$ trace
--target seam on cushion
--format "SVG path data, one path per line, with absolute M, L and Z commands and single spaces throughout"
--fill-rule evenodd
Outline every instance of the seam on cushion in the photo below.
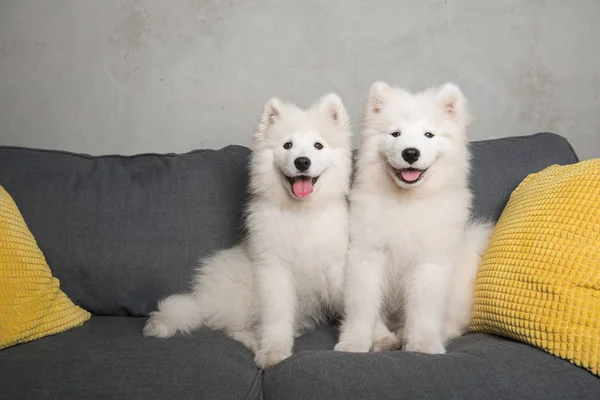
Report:
M 263 371 L 262 369 L 258 369 L 258 371 L 247 393 L 244 397 L 244 400 L 248 400 L 257 398 L 253 395 L 253 394 L 257 385 L 260 385 L 261 389 L 259 398 L 262 400 L 263 398 L 262 384 L 263 378 Z
M 230 150 L 236 148 L 249 150 L 247 147 L 238 145 L 228 145 L 218 149 L 197 149 L 182 153 L 144 153 L 128 155 L 111 154 L 103 155 L 93 155 L 62 150 L 42 149 L 18 146 L 0 146 L 0 150 L 15 150 L 45 153 L 67 155 L 81 158 L 94 160 L 107 158 L 128 159 L 147 157 L 174 157 L 199 153 L 204 152 L 213 152 Z

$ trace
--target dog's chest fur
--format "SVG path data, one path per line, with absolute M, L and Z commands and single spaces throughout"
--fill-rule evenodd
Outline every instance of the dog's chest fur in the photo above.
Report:
M 462 192 L 456 191 L 425 196 L 416 196 L 412 195 L 374 198 L 360 203 L 358 210 L 352 210 L 351 219 L 353 228 L 352 235 L 370 235 L 373 243 L 378 243 L 378 247 L 385 252 L 392 268 L 405 269 L 413 265 L 425 262 L 442 262 L 453 257 L 453 249 L 458 248 L 457 243 L 462 239 L 469 215 L 470 194 L 467 189 Z
M 255 205 L 248 220 L 252 250 L 257 257 L 265 256 L 278 259 L 281 263 L 288 266 L 297 279 L 315 279 L 334 266 L 345 262 L 349 236 L 348 212 L 346 203 L 343 199 L 338 201 L 332 201 L 325 204 L 307 206 L 299 208 L 273 207 L 269 203 Z M 337 275 L 344 271 L 331 271 Z
M 313 323 L 331 312 L 335 313 L 341 311 L 345 265 L 349 232 L 347 202 L 343 200 L 307 206 L 300 208 L 273 207 L 268 203 L 253 205 L 248 219 L 250 258 L 266 260 L 277 263 L 291 272 L 298 297 L 297 311 L 297 327 L 310 327 Z

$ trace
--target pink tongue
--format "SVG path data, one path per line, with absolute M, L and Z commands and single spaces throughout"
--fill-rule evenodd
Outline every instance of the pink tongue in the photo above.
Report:
M 417 180 L 419 178 L 421 171 L 412 169 L 404 169 L 406 170 L 401 170 L 401 175 L 404 180 L 408 182 L 412 182 Z
M 309 196 L 312 192 L 313 188 L 312 183 L 312 178 L 296 178 L 293 183 L 293 191 L 296 196 L 301 198 L 305 198 Z

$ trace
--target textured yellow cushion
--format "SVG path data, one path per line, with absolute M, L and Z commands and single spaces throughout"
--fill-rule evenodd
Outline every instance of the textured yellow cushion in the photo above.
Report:
M 540 172 L 527 177 L 512 194 L 493 234 L 476 279 L 474 317 L 470 327 L 471 332 L 487 332 L 506 336 L 532 345 L 587 369 L 598 376 L 600 367 L 600 158 L 568 166 L 551 166 Z
M 74 305 L 71 301 L 59 288 L 59 281 L 53 277 L 44 257 L 13 200 L 1 185 L 0 188 L 0 349 L 60 332 L 82 324 L 90 318 L 90 313 Z

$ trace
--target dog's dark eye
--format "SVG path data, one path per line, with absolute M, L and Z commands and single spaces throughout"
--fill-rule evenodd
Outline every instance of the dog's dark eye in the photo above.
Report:
M 284 142 L 283 148 L 287 150 L 287 149 L 291 149 L 293 145 L 292 142 L 286 142 L 285 144 Z
M 395 131 L 391 133 L 391 136 L 395 137 L 399 137 L 401 134 L 401 132 L 399 131 Z
M 433 138 L 434 136 L 435 135 L 430 132 L 427 132 L 423 135 L 428 138 Z
M 323 149 L 323 145 L 321 143 L 317 142 L 314 145 L 314 147 L 318 150 L 319 150 Z

